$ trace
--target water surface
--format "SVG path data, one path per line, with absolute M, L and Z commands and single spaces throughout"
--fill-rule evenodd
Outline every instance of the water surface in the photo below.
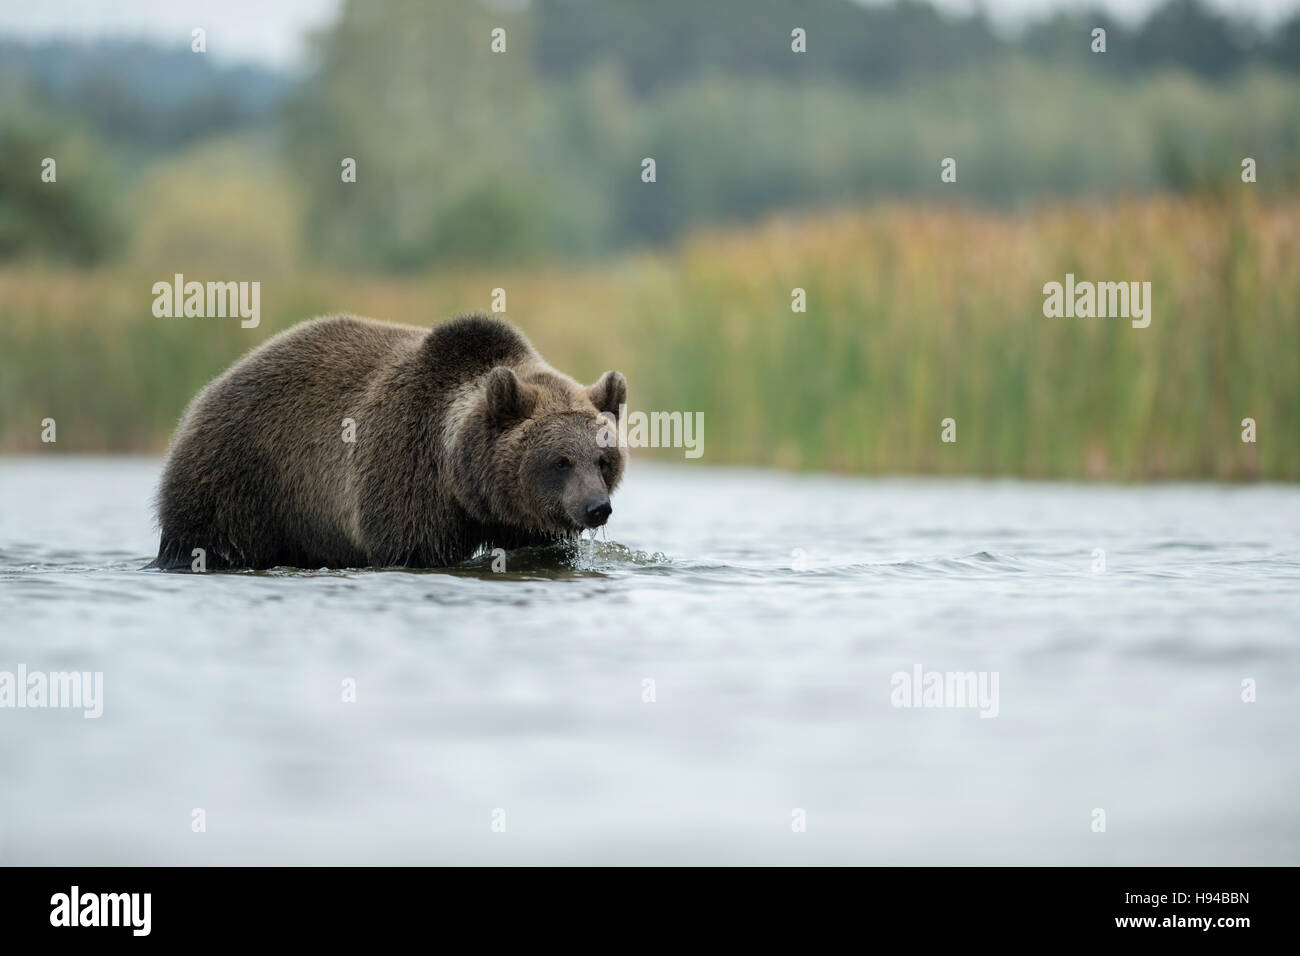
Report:
M 882 863 L 1299 864 L 1300 489 L 1279 486 L 1109 486 L 907 479 L 852 479 L 633 463 L 606 534 L 575 548 L 511 554 L 500 574 L 483 558 L 446 572 L 338 571 L 187 575 L 140 571 L 158 543 L 149 509 L 159 461 L 55 457 L 0 460 L 0 670 L 103 672 L 103 716 L 86 720 L 78 710 L 0 709 L 0 863 Z M 981 717 L 979 708 L 895 708 L 891 676 L 916 669 L 998 675 L 997 717 Z M 1255 681 L 1257 701 L 1242 702 L 1244 680 Z M 1105 810 L 1106 832 L 1093 832 L 1094 810 Z M 206 832 L 193 832 L 194 810 L 204 810 Z

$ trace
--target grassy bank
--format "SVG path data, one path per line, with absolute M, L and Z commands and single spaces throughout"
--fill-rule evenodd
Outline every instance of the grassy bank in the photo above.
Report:
M 316 314 L 341 310 L 423 325 L 462 311 L 490 308 L 493 288 L 506 289 L 508 317 L 522 326 L 552 363 L 589 382 L 608 366 L 627 372 L 634 407 L 705 412 L 704 462 L 858 471 L 1135 479 L 1183 477 L 1300 479 L 1300 202 L 1254 204 L 1245 185 L 1245 199 L 1144 200 L 1105 205 L 1058 205 L 1019 215 L 936 207 L 883 207 L 813 219 L 775 220 L 757 229 L 697 235 L 669 253 L 626 257 L 601 268 L 457 271 L 409 279 L 199 269 L 193 262 L 97 271 L 29 267 L 0 269 L 0 451 L 158 451 L 193 392 L 245 351 L 280 329 Z M 262 284 L 262 325 L 246 331 L 233 319 L 154 318 L 151 285 L 176 270 L 195 280 L 259 280 Z M 1134 330 L 1124 318 L 1044 318 L 1042 286 L 1071 272 L 1082 281 L 1151 281 L 1154 307 L 1150 328 Z M 1242 444 L 1240 421 L 1248 416 L 1258 422 L 1258 444 Z M 40 421 L 56 418 L 58 445 L 42 445 Z M 940 442 L 940 421 L 956 419 L 957 443 Z M 807 290 L 807 313 L 791 312 L 791 289 Z

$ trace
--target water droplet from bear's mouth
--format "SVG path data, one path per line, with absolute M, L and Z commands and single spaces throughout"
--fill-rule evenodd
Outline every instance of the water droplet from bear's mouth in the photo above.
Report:
M 599 529 L 584 529 L 580 534 L 577 542 L 579 566 L 584 570 L 592 570 L 596 567 L 600 553 L 597 543 Z

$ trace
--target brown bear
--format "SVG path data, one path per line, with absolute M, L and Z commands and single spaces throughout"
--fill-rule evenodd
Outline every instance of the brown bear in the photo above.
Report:
M 481 550 L 542 544 L 576 536 L 609 520 L 610 495 L 620 482 L 626 458 L 610 428 L 626 401 L 626 379 L 610 370 L 588 389 L 549 366 L 517 328 L 479 314 L 460 317 L 430 330 L 341 315 L 307 321 L 268 340 L 203 389 L 187 409 L 173 439 L 156 501 L 162 541 L 152 568 L 217 570 L 289 567 L 440 567 L 470 558 Z

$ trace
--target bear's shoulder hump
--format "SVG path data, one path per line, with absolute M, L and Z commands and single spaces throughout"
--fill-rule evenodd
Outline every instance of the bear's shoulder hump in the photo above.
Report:
M 424 348 L 430 360 L 441 366 L 472 374 L 499 365 L 511 365 L 537 358 L 536 354 L 526 337 L 510 323 L 478 313 L 458 317 L 433 328 L 426 338 Z

